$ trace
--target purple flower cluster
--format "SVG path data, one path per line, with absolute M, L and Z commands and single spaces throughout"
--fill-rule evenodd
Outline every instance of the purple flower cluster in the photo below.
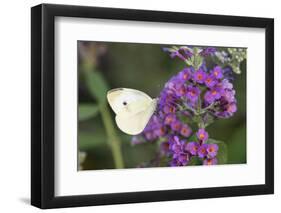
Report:
M 215 66 L 212 71 L 208 75 L 205 80 L 205 84 L 208 88 L 204 96 L 204 107 L 209 106 L 213 104 L 214 108 L 210 110 L 216 117 L 225 118 L 231 117 L 237 110 L 237 105 L 235 95 L 235 91 L 233 88 L 232 82 L 231 84 L 228 79 L 224 78 L 223 77 L 223 71 L 221 67 L 219 66 Z
M 203 129 L 199 129 L 197 133 L 196 132 L 197 139 L 197 143 L 196 141 L 192 141 L 188 142 L 186 140 L 182 139 L 181 139 L 177 136 L 171 136 L 169 140 L 169 149 L 172 156 L 172 159 L 170 163 L 170 166 L 187 166 L 192 157 L 197 157 L 201 159 L 203 163 L 203 165 L 212 165 L 217 164 L 217 160 L 216 157 L 219 148 L 217 144 L 208 144 L 204 143 L 208 140 L 208 133 Z
M 193 156 L 201 159 L 202 165 L 212 165 L 218 163 L 216 157 L 219 148 L 217 144 L 212 144 L 208 143 L 209 134 L 205 129 L 210 122 L 205 117 L 220 118 L 230 118 L 237 110 L 235 91 L 232 84 L 226 74 L 225 70 L 221 67 L 217 65 L 207 70 L 204 60 L 197 70 L 192 66 L 188 66 L 172 77 L 165 85 L 159 96 L 157 110 L 142 133 L 132 138 L 132 143 L 136 144 L 148 141 L 160 141 L 160 154 L 170 159 L 169 166 L 184 166 L 188 165 Z M 187 47 L 181 47 L 179 48 L 167 48 L 163 51 L 168 51 L 172 58 L 177 57 L 183 60 L 188 60 L 193 54 L 192 49 Z M 215 52 L 216 48 L 204 48 L 199 51 L 198 56 L 202 58 Z M 193 132 L 194 124 L 198 125 L 198 129 Z

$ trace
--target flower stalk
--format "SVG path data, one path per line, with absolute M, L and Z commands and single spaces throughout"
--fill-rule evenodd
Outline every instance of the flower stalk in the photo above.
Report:
M 119 168 L 124 168 L 124 164 L 121 147 L 121 142 L 115 130 L 108 106 L 106 102 L 107 85 L 100 74 L 95 68 L 94 64 L 90 63 L 85 63 L 82 69 L 83 70 L 84 78 L 87 87 L 91 95 L 95 98 L 97 102 L 99 107 L 99 111 L 106 131 L 107 141 L 111 151 L 115 167 L 116 168 L 121 169 Z
M 100 110 L 102 119 L 104 124 L 108 140 L 107 140 L 112 153 L 113 159 L 115 164 L 115 168 L 124 168 L 123 157 L 122 158 L 121 146 L 121 142 L 119 139 L 119 138 L 116 133 L 111 116 L 109 112 L 109 109 L 107 105 L 99 105 Z

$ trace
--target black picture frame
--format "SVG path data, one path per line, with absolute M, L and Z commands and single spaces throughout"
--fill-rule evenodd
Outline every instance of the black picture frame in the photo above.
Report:
M 50 208 L 69 207 L 112 204 L 147 202 L 189 199 L 208 198 L 269 194 L 274 193 L 274 19 L 249 17 L 231 16 L 185 13 L 157 11 L 118 9 L 95 7 L 42 4 L 31 8 L 31 83 L 32 81 L 31 90 L 32 99 L 31 104 L 31 159 L 31 204 L 43 209 Z M 54 194 L 55 184 L 54 180 L 55 176 L 54 164 L 55 136 L 55 108 L 54 61 L 55 57 L 54 34 L 54 29 L 55 17 L 68 17 L 93 18 L 119 20 L 126 20 L 152 22 L 173 23 L 243 27 L 258 28 L 264 28 L 266 33 L 265 65 L 266 79 L 265 77 L 266 88 L 266 105 L 265 166 L 265 184 L 257 185 L 216 187 L 212 188 L 186 189 L 121 193 L 65 196 L 56 197 Z

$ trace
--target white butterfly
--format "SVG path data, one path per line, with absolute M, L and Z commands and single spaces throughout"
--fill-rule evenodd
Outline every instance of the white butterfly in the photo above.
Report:
M 116 123 L 120 130 L 130 135 L 136 135 L 142 132 L 146 126 L 154 112 L 156 108 L 157 104 L 157 99 L 153 99 L 146 94 L 140 91 L 134 89 L 122 88 L 112 89 L 112 90 L 108 91 L 107 95 L 107 99 L 112 109 L 116 114 L 115 121 L 116 119 Z

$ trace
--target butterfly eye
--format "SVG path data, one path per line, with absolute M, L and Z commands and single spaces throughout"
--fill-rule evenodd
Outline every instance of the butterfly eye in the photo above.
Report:
M 124 101 L 123 104 L 125 107 L 127 104 L 127 102 Z

